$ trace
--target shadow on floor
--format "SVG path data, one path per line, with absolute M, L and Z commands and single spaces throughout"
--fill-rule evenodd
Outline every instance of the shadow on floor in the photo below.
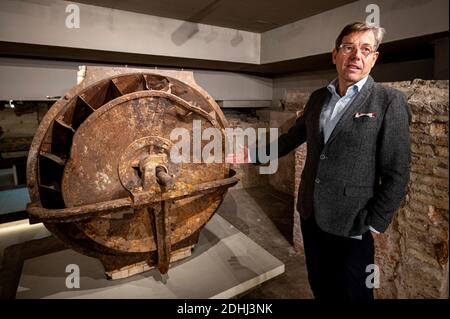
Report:
M 309 299 L 313 297 L 308 283 L 305 259 L 304 255 L 294 250 L 293 245 L 293 224 L 294 198 L 287 194 L 280 192 L 269 186 L 244 189 L 237 189 L 229 190 L 217 213 L 266 250 L 285 264 L 285 269 L 284 273 L 239 296 L 242 299 Z
M 280 192 L 269 186 L 265 187 L 260 187 L 244 189 L 235 189 L 228 192 L 222 204 L 217 213 L 225 218 L 242 232 L 249 236 L 250 227 L 259 225 L 263 228 L 272 226 L 276 229 L 269 229 L 272 231 L 278 230 L 277 238 L 280 234 L 288 243 L 293 244 L 294 198 L 287 194 Z

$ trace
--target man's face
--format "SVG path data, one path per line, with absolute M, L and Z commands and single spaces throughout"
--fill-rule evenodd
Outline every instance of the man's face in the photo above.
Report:
M 379 52 L 374 52 L 365 57 L 360 49 L 369 46 L 373 49 L 375 48 L 375 37 L 372 31 L 368 30 L 369 31 L 356 32 L 349 34 L 342 39 L 342 44 L 350 44 L 355 46 L 356 48 L 352 53 L 345 53 L 343 48 L 339 49 L 334 48 L 332 54 L 333 62 L 336 66 L 340 84 L 346 84 L 347 87 L 357 82 L 369 74 L 378 57 Z

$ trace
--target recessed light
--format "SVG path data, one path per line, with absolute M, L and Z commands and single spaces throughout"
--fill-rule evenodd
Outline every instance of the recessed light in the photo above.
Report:
M 256 20 L 255 22 L 258 24 L 262 24 L 269 25 L 274 23 L 268 21 L 262 20 Z

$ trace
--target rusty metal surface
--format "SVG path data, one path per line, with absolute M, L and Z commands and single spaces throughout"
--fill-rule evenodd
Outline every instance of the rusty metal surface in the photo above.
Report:
M 130 84 L 124 86 L 136 91 L 143 89 L 148 89 L 145 83 L 134 80 L 142 78 L 144 74 L 150 73 L 169 78 L 169 79 L 178 84 L 179 87 L 190 86 L 190 92 L 194 92 L 196 98 L 185 97 L 185 101 L 196 100 L 203 100 L 202 105 L 207 104 L 211 107 L 217 116 L 221 126 L 226 127 L 227 123 L 225 118 L 219 107 L 212 97 L 204 90 L 196 84 L 192 72 L 182 71 L 164 71 L 156 70 L 136 69 L 119 67 L 115 68 L 87 66 L 84 80 L 79 84 L 68 91 L 56 102 L 46 114 L 42 120 L 36 132 L 29 150 L 27 166 L 27 184 L 32 202 L 38 202 L 41 200 L 39 192 L 39 169 L 38 160 L 40 152 L 52 153 L 49 150 L 52 145 L 52 131 L 58 114 L 64 114 L 68 111 L 70 103 L 79 98 L 82 92 L 90 88 L 94 88 L 98 82 L 103 80 L 116 82 L 115 79 L 119 77 Z
M 155 193 L 151 191 L 147 192 L 139 192 L 132 194 L 132 197 L 123 198 L 109 201 L 66 208 L 54 209 L 43 208 L 35 203 L 31 203 L 27 208 L 28 213 L 44 222 L 61 223 L 67 223 L 100 216 L 112 213 L 118 211 L 126 211 L 132 209 L 140 209 L 162 201 L 173 200 L 176 205 L 183 206 L 196 200 L 204 195 L 215 191 L 219 188 L 227 188 L 236 184 L 239 180 L 235 175 L 234 171 L 230 169 L 230 177 L 220 180 L 192 185 L 187 189 L 172 190 L 162 193 Z
M 100 259 L 108 271 L 122 267 L 128 263 L 146 260 L 150 265 L 157 266 L 162 274 L 168 271 L 172 248 L 179 249 L 192 244 L 200 231 L 221 203 L 227 188 L 239 181 L 224 163 L 173 163 L 169 160 L 171 147 L 170 134 L 173 128 L 184 128 L 191 132 L 193 120 L 201 120 L 202 129 L 217 128 L 223 136 L 226 123 L 223 113 L 209 95 L 196 84 L 191 72 L 152 72 L 119 68 L 94 68 L 88 67 L 85 80 L 71 90 L 51 108 L 44 118 L 33 140 L 28 157 L 27 172 L 28 185 L 32 202 L 28 208 L 30 219 L 43 221 L 48 229 L 68 246 L 83 253 Z M 202 140 L 202 147 L 208 142 Z

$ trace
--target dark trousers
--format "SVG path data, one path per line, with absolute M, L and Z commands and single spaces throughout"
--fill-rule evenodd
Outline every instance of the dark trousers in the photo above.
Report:
M 315 298 L 319 300 L 334 300 L 338 299 L 353 300 L 368 300 L 373 299 L 373 289 L 371 283 L 374 283 L 368 276 L 372 274 L 373 278 L 373 266 L 368 268 L 367 266 L 374 263 L 374 243 L 372 235 L 369 231 L 362 235 L 362 240 L 337 236 L 323 231 L 317 226 L 314 216 L 312 216 L 306 220 L 301 217 L 301 225 L 309 282 Z M 365 285 L 367 279 L 370 285 Z

